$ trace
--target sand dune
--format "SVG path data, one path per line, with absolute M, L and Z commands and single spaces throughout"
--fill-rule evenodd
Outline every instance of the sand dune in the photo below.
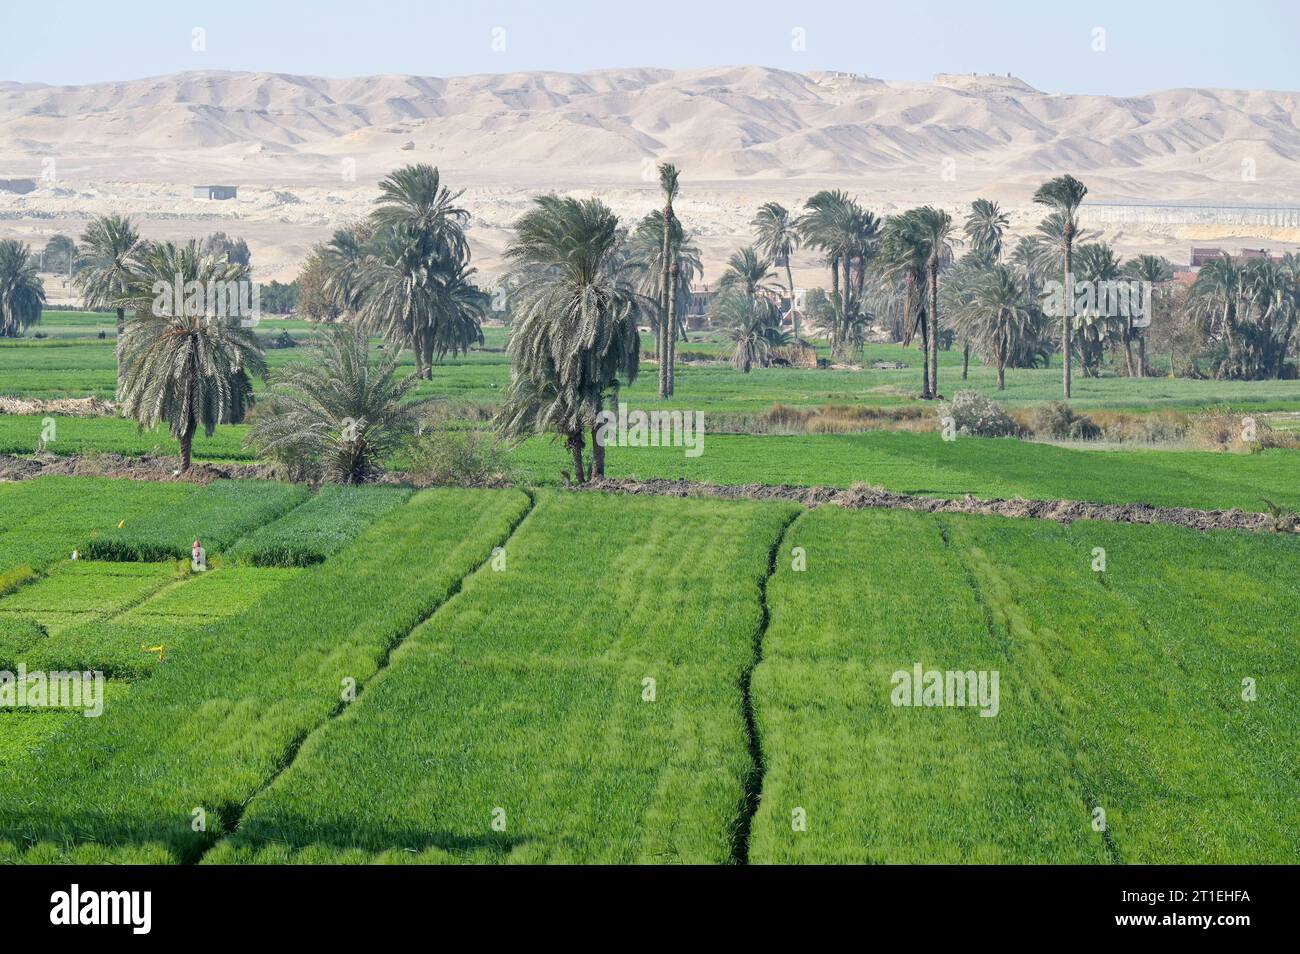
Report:
M 654 163 L 670 158 L 684 170 L 681 214 L 699 234 L 708 268 L 744 239 L 754 206 L 773 197 L 791 204 L 824 185 L 846 187 L 879 213 L 925 201 L 953 208 L 985 194 L 1011 207 L 1017 227 L 1030 227 L 1038 215 L 1028 198 L 1042 178 L 1068 170 L 1088 182 L 1096 199 L 1191 200 L 1242 203 L 1300 203 L 1300 92 L 1175 89 L 1124 98 L 1043 93 L 1016 78 L 941 74 L 930 84 L 896 83 L 847 74 L 799 73 L 748 66 L 696 70 L 616 69 L 576 75 L 541 72 L 442 78 L 393 75 L 342 79 L 267 73 L 199 72 L 73 87 L 0 82 L 0 179 L 32 177 L 39 188 L 25 195 L 0 192 L 0 233 L 42 242 L 56 231 L 77 232 L 88 217 L 107 211 L 132 212 L 151 236 L 178 237 L 220 228 L 247 237 L 262 276 L 291 277 L 303 249 L 367 210 L 377 178 L 399 164 L 416 161 L 437 163 L 476 215 L 475 253 L 489 271 L 527 194 L 541 189 L 604 194 L 622 215 L 637 216 L 655 205 Z M 1186 234 L 1124 228 L 1123 243 L 1186 258 Z M 240 198 L 224 204 L 193 200 L 190 186 L 211 181 L 239 185 Z M 1300 236 L 1261 228 L 1260 241 L 1279 248 Z M 1224 229 L 1238 244 L 1257 236 Z

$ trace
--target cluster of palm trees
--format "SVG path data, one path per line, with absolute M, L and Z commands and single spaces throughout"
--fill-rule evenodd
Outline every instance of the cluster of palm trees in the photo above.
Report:
M 319 252 L 324 275 L 324 292 L 336 312 L 356 322 L 367 333 L 379 335 L 394 349 L 410 348 L 415 358 L 417 379 L 431 379 L 433 363 L 449 354 L 460 354 L 482 340 L 481 321 L 489 309 L 491 297 L 476 285 L 465 230 L 470 213 L 456 204 L 460 193 L 453 193 L 442 183 L 437 169 L 424 163 L 398 169 L 379 182 L 380 195 L 369 218 L 351 227 L 338 230 Z
M 1283 377 L 1289 351 L 1300 344 L 1300 255 L 1289 253 L 1279 261 L 1256 259 L 1244 263 L 1227 258 L 1212 259 L 1202 267 L 1189 293 L 1188 312 L 1212 346 L 1211 363 L 1215 377 L 1248 378 Z

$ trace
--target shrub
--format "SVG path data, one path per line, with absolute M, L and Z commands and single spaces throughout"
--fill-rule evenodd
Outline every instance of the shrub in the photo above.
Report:
M 1077 414 L 1066 401 L 1049 401 L 1033 413 L 1033 430 L 1037 436 L 1063 440 L 1094 440 L 1101 436 L 1101 429 L 1087 416 Z
M 939 406 L 939 418 L 951 417 L 959 433 L 966 436 L 995 437 L 1015 436 L 1017 430 L 1016 425 L 1002 407 L 985 395 L 969 390 L 957 391 L 950 403 L 946 401 Z
M 509 481 L 514 473 L 505 446 L 492 435 L 474 429 L 451 429 L 429 432 L 418 438 L 409 453 L 408 472 L 418 483 L 436 485 L 470 485 L 501 484 Z

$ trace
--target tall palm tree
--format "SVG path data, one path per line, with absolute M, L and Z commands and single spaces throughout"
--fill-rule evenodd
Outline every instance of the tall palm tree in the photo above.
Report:
M 660 344 L 664 282 L 671 272 L 665 272 L 662 241 L 663 227 L 662 210 L 655 209 L 642 218 L 629 236 L 628 249 L 629 262 L 637 271 L 637 288 L 645 298 L 655 303 L 655 309 L 646 309 L 652 318 L 656 336 L 656 350 Z M 674 215 L 670 232 L 670 258 L 677 267 L 675 313 L 671 320 L 672 328 L 682 329 L 693 283 L 704 273 L 699 248 L 694 243 L 691 235 L 685 231 L 679 218 Z
M 1035 202 L 1051 208 L 1059 218 L 1055 223 L 1046 222 L 1039 228 L 1043 235 L 1058 245 L 1063 256 L 1065 313 L 1062 317 L 1063 390 L 1066 401 L 1071 397 L 1072 352 L 1071 347 L 1071 322 L 1073 310 L 1073 255 L 1074 243 L 1079 231 L 1077 212 L 1088 190 L 1082 182 L 1067 174 L 1050 180 L 1040 186 L 1033 197 Z
M 793 337 L 799 340 L 799 317 L 795 301 L 791 260 L 793 252 L 800 246 L 801 238 L 794 219 L 786 208 L 777 202 L 768 202 L 761 206 L 751 224 L 755 230 L 757 249 L 778 266 L 784 265 L 787 279 L 786 290 L 789 295 Z
M 38 275 L 36 262 L 29 247 L 14 239 L 0 240 L 0 337 L 16 337 L 21 334 L 30 326 L 39 322 L 45 301 L 43 284 Z
M 1145 254 L 1127 262 L 1124 270 L 1126 275 L 1139 281 L 1148 283 L 1152 286 L 1151 303 L 1153 313 L 1165 294 L 1164 286 L 1173 279 L 1173 267 L 1164 257 Z M 1126 348 L 1131 349 L 1131 340 L 1135 336 L 1138 342 L 1137 376 L 1146 376 L 1149 372 L 1147 357 L 1147 328 L 1133 328 L 1131 320 L 1126 333 Z
M 1104 243 L 1088 243 L 1077 247 L 1076 270 L 1081 281 L 1089 282 L 1094 290 L 1092 305 L 1086 302 L 1083 310 L 1075 316 L 1074 325 L 1079 352 L 1085 375 L 1093 377 L 1099 376 L 1106 346 L 1124 338 L 1126 325 L 1131 320 L 1117 313 L 1112 302 L 1105 301 L 1101 293 L 1106 284 L 1115 282 L 1121 275 L 1118 258 L 1111 247 Z
M 939 300 L 939 274 L 942 266 L 951 257 L 952 251 L 949 241 L 953 227 L 951 216 L 946 212 L 930 206 L 925 206 L 908 212 L 910 229 L 914 237 L 924 248 L 928 289 L 927 310 L 930 332 L 929 374 L 932 397 L 939 397 L 937 374 L 940 329 Z
M 847 303 L 841 288 L 841 265 L 847 272 L 849 247 L 853 238 L 851 217 L 852 199 L 841 190 L 822 190 L 806 200 L 804 213 L 799 217 L 796 227 L 802 244 L 822 252 L 831 271 L 832 285 L 831 296 L 832 304 L 843 312 L 847 310 Z
M 676 314 L 676 281 L 679 271 L 671 239 L 674 219 L 673 202 L 679 190 L 679 171 L 672 163 L 663 163 L 658 166 L 660 186 L 664 196 L 663 220 L 662 259 L 666 264 L 662 295 L 662 313 L 665 317 L 660 332 L 659 396 L 663 398 L 673 394 L 673 384 L 676 343 L 676 330 L 673 319 Z
M 142 430 L 164 421 L 180 444 L 182 472 L 190 467 L 193 438 L 200 424 L 210 437 L 219 423 L 241 423 L 254 400 L 250 375 L 265 376 L 266 369 L 259 342 L 251 328 L 241 327 L 240 320 L 206 312 L 207 305 L 194 300 L 162 302 L 154 288 L 195 283 L 206 297 L 215 282 L 249 281 L 248 267 L 203 256 L 196 241 L 177 246 L 171 242 L 151 245 L 141 256 L 135 279 L 118 301 L 133 313 L 118 344 L 120 375 L 117 394 L 124 414 L 135 419 Z
M 342 315 L 355 315 L 362 305 L 360 277 L 367 254 L 367 244 L 373 236 L 373 230 L 367 223 L 336 230 L 331 239 L 320 247 L 320 262 L 324 275 L 323 290 L 331 306 Z
M 921 336 L 922 366 L 923 384 L 922 399 L 932 398 L 928 366 L 928 351 L 929 333 L 927 323 L 927 310 L 923 304 L 924 295 L 917 296 L 917 291 L 924 286 L 926 275 L 927 249 L 914 228 L 911 212 L 887 217 L 883 228 L 880 249 L 880 260 L 886 275 L 901 283 L 903 290 L 903 345 L 910 345 L 913 336 L 919 329 Z
M 251 430 L 245 442 L 261 455 L 283 462 L 295 477 L 318 477 L 340 483 L 360 483 L 379 472 L 384 459 L 417 430 L 426 402 L 407 400 L 420 379 L 413 375 L 395 379 L 398 354 L 394 353 L 375 366 L 370 363 L 366 339 L 355 327 L 334 325 L 321 336 L 319 354 L 309 361 L 292 361 L 270 373 L 269 392 L 253 416 Z
M 1009 225 L 1009 218 L 994 201 L 981 198 L 973 201 L 970 210 L 963 226 L 963 230 L 975 251 L 989 256 L 996 262 L 1001 256 L 1005 231 Z
M 125 309 L 118 301 L 130 285 L 145 244 L 127 216 L 107 215 L 93 219 L 81 237 L 83 248 L 82 267 L 75 276 L 74 283 L 81 292 L 84 306 L 91 309 L 116 307 L 116 339 L 121 340 L 125 325 Z
M 597 420 L 607 397 L 635 379 L 638 369 L 640 344 L 637 326 L 644 302 L 634 288 L 636 269 L 627 262 L 617 217 L 598 199 L 581 200 L 550 195 L 538 197 L 516 225 L 516 237 L 507 248 L 506 258 L 517 269 L 520 292 L 507 349 L 512 364 L 512 381 L 497 423 L 510 436 L 553 430 L 559 434 L 572 454 L 576 481 L 585 481 L 583 455 L 585 429 L 593 430 L 593 477 L 603 476 L 605 448 L 597 438 Z

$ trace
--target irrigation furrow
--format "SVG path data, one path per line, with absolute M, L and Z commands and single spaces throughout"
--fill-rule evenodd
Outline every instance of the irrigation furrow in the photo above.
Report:
M 754 819 L 759 807 L 765 773 L 765 768 L 760 735 L 758 729 L 752 695 L 752 682 L 754 671 L 762 660 L 763 639 L 770 623 L 771 613 L 767 598 L 768 585 L 776 570 L 778 554 L 791 526 L 801 514 L 794 512 L 781 526 L 768 553 L 767 570 L 761 582 L 759 591 L 761 615 L 753 640 L 753 653 L 750 663 L 742 674 L 740 682 L 741 697 L 751 764 L 745 780 L 742 813 L 734 836 L 732 861 L 737 864 L 748 864 L 750 838 Z

